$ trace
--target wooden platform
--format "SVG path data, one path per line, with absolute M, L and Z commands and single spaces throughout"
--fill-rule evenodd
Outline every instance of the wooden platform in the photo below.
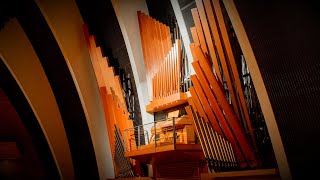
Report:
M 180 151 L 200 151 L 202 152 L 201 146 L 198 144 L 176 144 L 175 148 L 173 144 L 165 145 L 159 145 L 158 142 L 156 148 L 154 144 L 146 145 L 145 146 L 147 147 L 142 146 L 141 149 L 137 150 L 131 151 L 126 152 L 125 155 L 127 157 L 133 158 L 136 156 L 138 156 L 148 154 L 158 153 L 168 151 L 175 151 L 173 150 Z
M 173 107 L 186 103 L 187 103 L 187 99 L 188 97 L 186 93 L 180 92 L 179 92 L 166 97 L 160 99 L 156 99 L 151 102 L 151 103 L 146 106 L 146 110 L 148 113 L 152 113 L 156 112 Z
M 152 163 L 157 162 L 179 162 L 179 161 L 188 159 L 189 160 L 199 160 L 204 159 L 204 157 L 201 146 L 198 144 L 177 144 L 174 146 L 173 144 L 163 145 L 159 145 L 157 142 L 157 147 L 153 144 L 142 146 L 139 150 L 129 151 L 125 153 L 125 157 L 128 157 L 144 162 Z

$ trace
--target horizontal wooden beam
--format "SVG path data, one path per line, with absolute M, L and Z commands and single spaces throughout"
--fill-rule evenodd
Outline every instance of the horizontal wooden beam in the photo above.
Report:
M 146 110 L 148 113 L 152 113 L 156 112 L 173 107 L 179 105 L 186 103 L 187 103 L 187 94 L 182 92 L 178 92 L 178 93 L 173 94 L 169 96 L 165 97 L 161 99 L 157 99 L 153 101 L 149 104 L 146 106 Z

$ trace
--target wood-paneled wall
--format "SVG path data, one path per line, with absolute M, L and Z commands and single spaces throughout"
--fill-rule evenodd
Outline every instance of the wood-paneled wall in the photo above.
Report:
M 119 128 L 120 132 L 123 133 L 125 129 L 133 128 L 133 122 L 129 118 L 129 114 L 126 106 L 122 88 L 119 76 L 115 75 L 114 68 L 109 66 L 108 58 L 103 56 L 100 47 L 97 47 L 94 36 L 89 34 L 88 27 L 84 24 L 83 29 L 90 55 L 91 60 L 97 80 L 97 84 L 99 87 L 102 100 L 108 132 L 109 140 L 111 148 L 112 154 L 113 159 L 115 155 L 115 125 Z M 122 139 L 124 135 L 122 133 Z

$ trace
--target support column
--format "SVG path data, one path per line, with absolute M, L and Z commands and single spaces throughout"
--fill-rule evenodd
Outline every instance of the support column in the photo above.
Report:
M 142 46 L 140 36 L 139 24 L 137 15 L 137 11 L 141 11 L 148 14 L 147 4 L 146 4 L 145 0 L 112 0 L 112 4 L 116 14 L 123 36 L 125 42 L 129 57 L 134 77 L 137 89 L 138 96 L 140 105 L 142 120 L 143 124 L 153 122 L 153 116 L 146 112 L 146 106 L 149 102 L 148 95 L 148 89 L 146 76 L 143 55 Z

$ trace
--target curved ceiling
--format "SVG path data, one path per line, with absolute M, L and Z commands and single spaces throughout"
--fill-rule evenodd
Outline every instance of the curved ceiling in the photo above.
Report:
M 59 174 L 45 136 L 30 106 L 21 90 L 9 71 L 6 67 L 1 59 L 0 60 L 0 119 L 0 141 L 1 145 L 0 152 L 0 178 L 3 179 L 59 179 Z M 9 145 L 15 147 L 9 149 Z
M 79 49 L 88 56 L 79 57 L 77 53 L 72 56 L 65 48 L 66 44 L 61 44 L 61 38 L 71 41 L 68 36 L 58 37 L 52 23 L 39 8 L 39 4 L 45 5 L 45 2 L 37 3 L 31 0 L 22 2 L 19 6 L 11 6 L 15 19 L 8 21 L 0 32 L 0 54 L 2 58 L 0 61 L 1 67 L 0 71 L 2 88 L 7 96 L 1 96 L 6 100 L 2 106 L 16 110 L 21 120 L 19 132 L 13 125 L 10 131 L 12 121 L 8 121 L 8 117 L 1 116 L 1 127 L 9 127 L 0 129 L 0 133 L 6 141 L 15 142 L 19 146 L 18 142 L 5 137 L 10 135 L 28 140 L 27 146 L 34 155 L 34 171 L 43 172 L 44 179 L 57 179 L 61 178 L 70 179 L 104 179 L 113 177 L 112 159 L 105 156 L 111 156 L 109 151 L 107 133 L 101 99 L 92 68 L 87 49 Z M 20 33 L 28 39 L 19 41 L 16 33 Z M 19 28 L 5 29 L 8 24 L 12 27 L 19 26 Z M 8 173 L 4 175 L 14 178 L 14 174 Z M 0 167 L 11 167 L 7 164 L 0 164 Z M 50 94 L 46 98 L 46 91 L 41 90 L 49 90 Z M 76 30 L 82 32 L 81 26 Z M 8 101 L 12 103 L 13 107 L 8 105 Z M 26 162 L 25 166 L 33 167 Z M 84 37 L 78 38 L 84 42 Z M 78 64 L 76 58 L 81 58 Z M 45 105 L 49 101 L 53 103 L 53 107 L 50 103 Z M 82 42 L 81 48 L 86 47 Z M 18 117 L 15 125 L 18 125 Z M 35 68 L 33 62 L 37 64 Z M 83 67 L 78 66 L 82 63 Z M 39 165 L 37 170 L 37 161 Z M 89 77 L 84 76 L 89 74 Z

